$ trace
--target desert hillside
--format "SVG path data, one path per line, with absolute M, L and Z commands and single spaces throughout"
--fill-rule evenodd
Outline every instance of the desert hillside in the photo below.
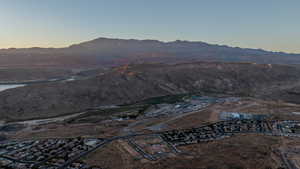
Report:
M 25 87 L 4 91 L 0 93 L 0 119 L 12 120 L 38 118 L 49 117 L 81 111 L 91 107 L 95 107 L 109 105 L 116 105 L 130 103 L 153 97 L 187 93 L 204 93 L 207 95 L 229 95 L 247 97 L 256 97 L 273 100 L 285 100 L 293 102 L 298 102 L 299 94 L 299 87 L 298 82 L 300 78 L 300 69 L 296 67 L 290 66 L 263 64 L 233 63 L 216 63 L 198 62 L 172 65 L 158 64 L 141 64 L 118 67 L 94 77 L 82 80 L 60 82 L 44 84 L 30 85 Z

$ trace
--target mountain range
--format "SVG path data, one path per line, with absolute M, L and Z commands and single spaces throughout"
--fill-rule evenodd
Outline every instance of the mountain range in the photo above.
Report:
M 231 62 L 247 62 L 279 64 L 300 64 L 300 54 L 292 54 L 280 52 L 272 52 L 259 49 L 253 49 L 232 47 L 221 45 L 216 45 L 200 42 L 183 41 L 179 40 L 170 42 L 165 42 L 154 40 L 117 39 L 99 38 L 94 40 L 72 45 L 65 48 L 22 48 L 18 49 L 14 48 L 0 50 L 0 67 L 58 67 L 69 68 L 104 67 L 109 67 L 122 65 L 131 63 L 135 64 L 140 63 L 164 63 L 166 64 L 181 63 L 196 61 L 208 61 Z

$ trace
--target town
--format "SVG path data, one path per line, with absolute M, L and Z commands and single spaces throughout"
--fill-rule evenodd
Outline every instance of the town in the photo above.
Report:
M 154 161 L 172 154 L 180 154 L 178 147 L 190 144 L 201 143 L 211 141 L 215 141 L 240 134 L 248 134 L 250 133 L 277 136 L 300 137 L 299 127 L 300 123 L 299 121 L 274 121 L 250 119 L 234 119 L 232 120 L 222 121 L 194 128 L 179 130 L 174 130 L 145 134 L 133 134 L 129 135 L 103 139 L 104 138 L 67 138 L 63 139 L 59 138 L 55 138 L 40 140 L 14 141 L 7 141 L 0 144 L 0 167 L 6 169 L 47 169 L 101 169 L 101 167 L 87 165 L 79 159 L 101 147 L 105 144 L 118 140 L 125 140 L 128 144 L 133 149 L 144 158 L 148 160 Z
M 66 163 L 73 158 L 82 154 L 88 151 L 102 142 L 102 139 L 95 139 L 73 138 L 68 138 L 64 139 L 51 139 L 28 141 L 14 142 L 14 141 L 0 144 L 0 165 L 2 168 L 13 169 L 26 169 L 30 168 L 43 169 L 49 168 L 53 169 L 58 168 Z M 77 162 L 72 163 L 66 168 L 70 169 L 81 168 L 100 169 L 100 168 L 89 166 L 79 161 L 75 161 Z

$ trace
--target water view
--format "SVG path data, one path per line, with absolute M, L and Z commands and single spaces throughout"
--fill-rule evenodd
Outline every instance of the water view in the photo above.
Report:
M 19 85 L 0 85 L 0 92 L 5 90 L 19 87 L 23 87 L 26 85 L 21 84 Z

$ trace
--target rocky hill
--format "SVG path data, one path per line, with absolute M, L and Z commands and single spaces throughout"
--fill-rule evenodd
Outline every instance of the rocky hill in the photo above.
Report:
M 130 103 L 152 97 L 177 94 L 199 92 L 207 94 L 224 94 L 242 96 L 262 97 L 268 99 L 281 99 L 296 102 L 299 97 L 299 90 L 298 82 L 300 78 L 300 71 L 299 67 L 267 64 L 227 63 L 197 62 L 199 63 L 190 63 L 170 65 L 162 64 L 142 64 L 123 66 L 116 68 L 89 79 L 74 81 L 33 85 L 29 86 L 5 91 L 0 93 L 0 120 L 15 120 L 50 117 L 80 111 L 92 107 Z

